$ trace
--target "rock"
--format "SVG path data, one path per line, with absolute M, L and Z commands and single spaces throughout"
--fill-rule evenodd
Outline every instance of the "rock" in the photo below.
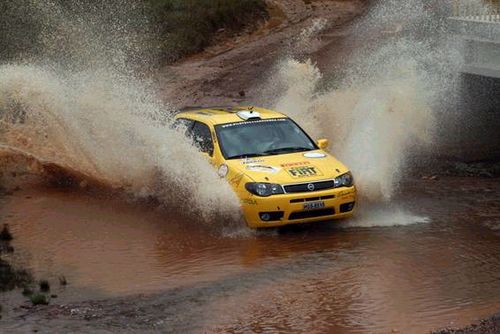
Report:
M 29 296 L 33 295 L 34 291 L 30 288 L 29 287 L 25 287 L 22 292 L 23 295 L 25 296 Z
M 59 276 L 59 282 L 61 286 L 66 286 L 68 283 L 66 277 L 64 275 L 60 275 L 62 276 Z
M 0 233 L 0 240 L 5 241 L 9 241 L 13 239 L 11 232 L 10 234 L 9 225 L 4 223 L 2 231 Z
M 40 291 L 45 292 L 51 291 L 50 290 L 50 285 L 48 281 L 46 280 L 40 280 L 39 283 Z

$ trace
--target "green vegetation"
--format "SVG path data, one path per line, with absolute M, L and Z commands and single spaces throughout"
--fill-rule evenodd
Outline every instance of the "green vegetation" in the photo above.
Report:
M 211 43 L 215 34 L 222 29 L 230 34 L 255 25 L 268 16 L 264 0 L 149 0 L 150 8 L 155 24 L 159 30 L 162 41 L 160 46 L 166 60 L 170 62 L 177 60 L 183 56 L 200 51 Z
M 0 291 L 8 291 L 19 287 L 23 287 L 32 282 L 32 277 L 30 273 L 24 269 L 20 269 L 16 268 L 6 261 L 1 258 L 1 253 L 10 253 L 14 252 L 14 248 L 10 244 L 10 240 L 14 239 L 11 233 L 7 224 L 4 224 L 2 231 L 0 233 Z
M 29 298 L 33 305 L 47 305 L 49 304 L 49 300 L 47 296 L 41 293 L 33 293 Z
M 12 267 L 9 263 L 1 259 L 0 260 L 0 291 L 8 291 L 20 287 L 24 286 L 32 281 L 32 277 L 29 272 L 25 270 Z
M 160 61 L 175 61 L 186 55 L 201 51 L 212 42 L 217 33 L 223 30 L 225 35 L 231 35 L 243 30 L 252 28 L 268 16 L 267 7 L 264 0 L 120 0 L 97 2 L 89 0 L 77 1 L 55 0 L 48 2 L 69 18 L 81 17 L 103 23 L 97 34 L 121 35 L 116 31 L 116 22 L 121 22 L 120 31 L 127 36 L 141 36 L 140 53 L 127 55 L 133 58 L 158 57 Z M 50 19 L 40 14 L 42 9 L 48 6 L 29 0 L 5 0 L 0 2 L 0 60 L 8 60 L 20 57 L 39 57 L 41 52 L 47 53 L 44 60 L 50 55 L 56 57 L 64 56 L 65 44 L 61 50 L 57 47 L 53 51 L 50 32 L 61 28 L 57 15 Z M 65 42 L 66 34 L 60 39 Z

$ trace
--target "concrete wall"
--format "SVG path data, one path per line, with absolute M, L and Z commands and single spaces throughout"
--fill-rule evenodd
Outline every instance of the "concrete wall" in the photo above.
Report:
M 451 110 L 447 111 L 441 122 L 442 128 L 447 130 L 441 133 L 443 144 L 440 151 L 443 155 L 465 161 L 492 160 L 500 160 L 500 22 L 482 21 L 460 18 L 450 18 L 448 24 L 449 32 L 462 40 L 460 51 L 463 55 L 463 66 L 457 70 L 463 73 L 461 95 L 456 106 L 450 106 Z
M 496 78 L 500 78 L 500 21 L 484 21 L 462 18 L 448 18 L 448 31 L 464 41 L 462 53 L 463 55 L 463 65 L 462 72 L 472 74 Z

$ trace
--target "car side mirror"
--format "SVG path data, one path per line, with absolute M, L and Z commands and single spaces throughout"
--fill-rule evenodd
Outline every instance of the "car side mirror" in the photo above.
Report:
M 320 149 L 324 149 L 328 148 L 329 142 L 327 139 L 318 139 L 317 141 L 317 145 Z

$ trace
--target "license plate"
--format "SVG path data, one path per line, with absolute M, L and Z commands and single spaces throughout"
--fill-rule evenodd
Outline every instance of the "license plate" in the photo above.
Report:
M 323 208 L 325 207 L 325 203 L 322 201 L 319 201 L 315 202 L 308 202 L 304 203 L 304 209 L 306 210 L 310 210 Z

